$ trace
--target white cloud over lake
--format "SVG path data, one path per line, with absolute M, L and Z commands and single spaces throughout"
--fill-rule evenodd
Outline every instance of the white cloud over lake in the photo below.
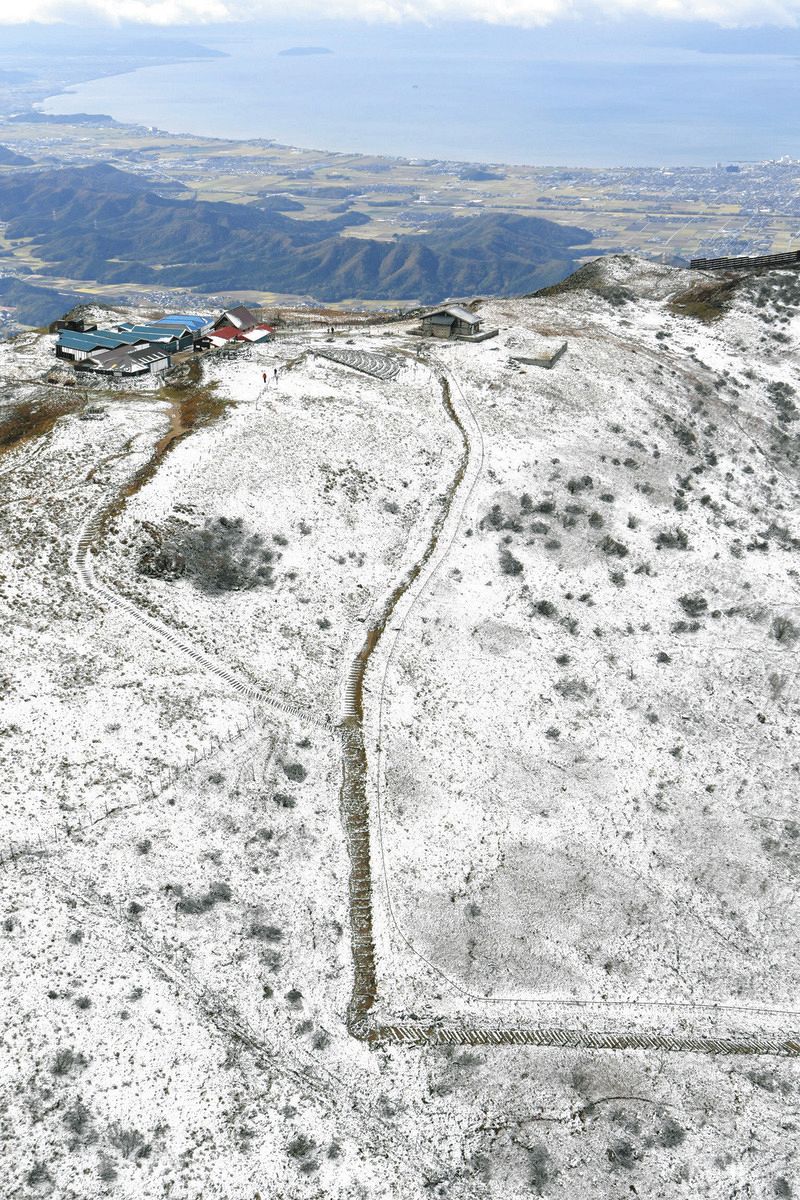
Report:
M 594 18 L 659 17 L 674 20 L 712 21 L 724 26 L 776 24 L 793 25 L 800 23 L 800 0 L 295 0 L 291 7 L 292 18 L 355 19 L 390 22 L 411 21 L 471 20 L 514 26 L 541 26 L 561 18 Z M 78 5 L 65 5 L 63 0 L 30 0 L 23 4 L 10 0 L 0 0 L 0 23 L 19 24 L 33 21 L 50 23 L 101 20 L 116 24 L 126 22 L 160 26 L 191 25 L 287 17 L 287 9 L 273 0 L 198 0 L 84 0 Z

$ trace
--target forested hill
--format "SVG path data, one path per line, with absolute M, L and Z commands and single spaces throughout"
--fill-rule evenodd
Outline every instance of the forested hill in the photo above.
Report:
M 0 166 L 23 166 L 32 165 L 33 160 L 26 156 L 19 153 L 4 145 L 0 144 Z
M 7 239 L 31 238 L 37 255 L 54 266 L 61 277 L 110 283 L 137 283 L 196 288 L 205 292 L 248 289 L 310 295 L 327 302 L 350 298 L 415 300 L 430 304 L 450 295 L 523 293 L 558 281 L 574 269 L 576 249 L 592 240 L 587 230 L 518 215 L 487 213 L 451 220 L 419 235 L 400 235 L 390 242 L 344 236 L 347 230 L 368 220 L 355 211 L 330 220 L 296 220 L 282 213 L 238 204 L 177 199 L 156 194 L 141 177 L 102 164 L 89 167 L 0 173 L 0 219 L 8 222 Z
M 76 301 L 77 297 L 71 293 L 51 288 L 33 285 L 22 279 L 0 274 L 0 306 L 13 309 L 16 322 L 21 325 L 38 326 L 47 325 L 60 316 Z

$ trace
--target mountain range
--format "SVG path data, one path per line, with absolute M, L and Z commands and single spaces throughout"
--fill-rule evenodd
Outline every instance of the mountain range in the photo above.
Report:
M 61 316 L 78 299 L 74 294 L 47 287 L 33 285 L 14 276 L 0 275 L 0 308 L 12 308 L 18 325 L 43 326 Z
M 0 166 L 27 166 L 33 164 L 33 160 L 26 156 L 19 153 L 4 145 L 0 144 Z
M 280 212 L 226 202 L 213 202 L 159 195 L 148 180 L 104 163 L 90 166 L 0 172 L 0 219 L 7 221 L 7 239 L 31 239 L 33 251 L 61 277 L 115 284 L 138 283 L 215 292 L 234 289 L 310 295 L 329 302 L 352 298 L 405 299 L 432 304 L 448 296 L 474 294 L 518 294 L 558 282 L 574 268 L 576 256 L 592 237 L 586 229 L 513 214 L 487 212 L 456 219 L 420 234 L 400 234 L 387 241 L 346 235 L 369 218 L 354 210 L 326 220 L 297 220 Z

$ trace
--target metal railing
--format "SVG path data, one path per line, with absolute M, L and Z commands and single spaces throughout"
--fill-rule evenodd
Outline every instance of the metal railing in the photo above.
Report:
M 745 256 L 738 256 L 711 258 L 695 258 L 690 261 L 690 268 L 695 269 L 713 270 L 718 269 L 755 269 L 788 266 L 796 266 L 800 261 L 800 250 L 769 255 L 749 257 Z

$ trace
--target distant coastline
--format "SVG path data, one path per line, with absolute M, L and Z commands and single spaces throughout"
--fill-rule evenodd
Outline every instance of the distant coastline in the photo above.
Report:
M 297 46 L 284 49 L 278 52 L 278 57 L 301 57 L 319 55 L 331 55 L 335 52 L 326 47 L 312 46 Z
M 261 30 L 250 38 L 219 39 L 216 57 L 98 77 L 46 98 L 41 108 L 49 114 L 108 113 L 119 122 L 190 135 L 323 149 L 327 152 L 431 161 L 541 166 L 563 163 L 590 169 L 712 166 L 718 161 L 762 161 L 796 154 L 795 114 L 800 103 L 800 82 L 794 58 L 777 55 L 699 55 L 679 49 L 638 48 L 636 60 L 536 57 L 536 44 L 523 32 L 481 31 L 481 37 L 451 29 L 447 40 L 437 31 L 411 33 L 374 27 L 354 38 L 347 28 L 330 25 L 326 47 Z M 227 95 L 237 95 L 236 105 L 219 103 Z

